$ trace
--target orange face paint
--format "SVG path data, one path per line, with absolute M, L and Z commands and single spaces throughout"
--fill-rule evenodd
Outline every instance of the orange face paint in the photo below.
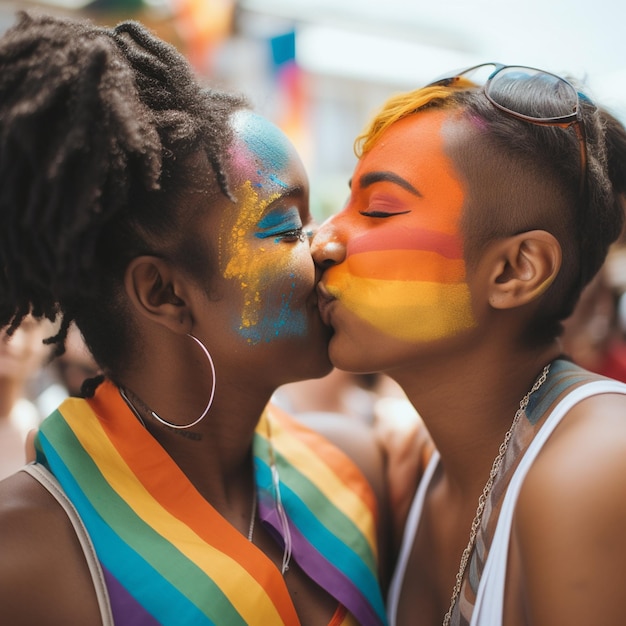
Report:
M 353 175 L 351 196 L 345 210 L 330 220 L 329 225 L 344 244 L 346 252 L 345 260 L 327 270 L 324 281 L 329 292 L 354 314 L 390 336 L 410 341 L 423 341 L 445 338 L 474 325 L 460 233 L 460 222 L 465 192 L 455 172 L 453 163 L 445 153 L 442 129 L 447 113 L 443 111 L 426 111 L 401 120 L 390 127 L 375 146 L 359 162 Z

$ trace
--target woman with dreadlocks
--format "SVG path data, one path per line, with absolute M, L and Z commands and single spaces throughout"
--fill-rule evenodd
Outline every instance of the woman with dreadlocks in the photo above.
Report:
M 37 461 L 0 483 L 0 602 L 3 624 L 250 624 L 269 625 L 383 624 L 385 620 L 378 584 L 374 494 L 357 467 L 325 439 L 299 425 L 267 402 L 280 384 L 328 373 L 327 330 L 320 321 L 315 293 L 317 278 L 310 252 L 308 180 L 296 152 L 278 128 L 250 111 L 243 99 L 201 87 L 181 55 L 133 21 L 108 29 L 85 22 L 22 13 L 0 41 L 0 324 L 10 336 L 28 315 L 59 321 L 60 332 L 49 340 L 61 353 L 68 326 L 75 321 L 104 375 L 85 386 L 85 399 L 68 399 L 43 423 L 35 441 Z M 371 442 L 355 431 L 350 436 L 374 471 Z

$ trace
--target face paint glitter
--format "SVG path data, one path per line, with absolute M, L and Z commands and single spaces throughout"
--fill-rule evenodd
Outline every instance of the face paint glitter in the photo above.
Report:
M 235 141 L 231 154 L 231 163 L 235 172 L 234 178 L 240 182 L 232 187 L 233 195 L 237 198 L 238 212 L 233 225 L 231 216 L 225 216 L 220 236 L 220 262 L 224 278 L 238 281 L 243 297 L 243 305 L 240 318 L 235 323 L 236 330 L 252 345 L 287 336 L 303 336 L 309 331 L 306 311 L 291 310 L 298 285 L 293 247 L 283 242 L 282 234 L 302 227 L 299 211 L 294 207 L 268 210 L 272 203 L 280 201 L 282 189 L 290 187 L 280 176 L 282 169 L 290 165 L 290 145 L 284 135 L 264 118 L 249 113 L 234 125 L 239 141 Z M 262 238 L 265 243 L 260 247 L 256 242 Z

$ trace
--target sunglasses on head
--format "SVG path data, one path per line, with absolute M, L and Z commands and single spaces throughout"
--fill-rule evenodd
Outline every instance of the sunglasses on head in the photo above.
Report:
M 509 66 L 497 63 L 484 63 L 437 79 L 426 86 L 452 86 L 462 78 L 469 80 L 482 87 L 487 100 L 496 108 L 511 117 L 537 125 L 565 128 L 574 127 L 580 146 L 580 180 L 579 195 L 583 195 L 586 183 L 587 163 L 587 156 L 586 134 L 582 117 L 581 99 L 587 99 L 567 80 L 555 74 L 535 68 L 522 66 Z M 516 97 L 523 82 L 527 85 L 538 85 L 548 97 L 540 101 L 532 101 Z

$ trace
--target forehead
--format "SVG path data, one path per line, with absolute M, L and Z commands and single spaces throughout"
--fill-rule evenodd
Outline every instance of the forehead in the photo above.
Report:
M 294 148 L 284 133 L 267 119 L 250 111 L 239 111 L 230 118 L 234 136 L 231 159 L 235 167 L 248 167 L 252 164 L 277 171 L 283 170 L 289 166 L 294 159 L 299 160 Z
M 413 197 L 410 205 L 414 207 L 413 217 L 420 220 L 423 226 L 446 230 L 446 232 L 456 232 L 463 209 L 466 195 L 465 177 L 460 175 L 456 162 L 449 153 L 450 134 L 454 136 L 453 143 L 459 140 L 464 133 L 459 124 L 450 122 L 450 112 L 438 109 L 419 112 L 395 122 L 381 135 L 379 140 L 359 161 L 352 180 L 352 190 L 356 197 L 367 201 L 379 193 L 375 185 L 369 185 L 368 181 L 387 178 L 391 176 L 400 178 L 415 190 L 419 198 Z M 402 193 L 397 186 L 387 186 L 386 191 L 393 190 L 393 194 Z M 384 182 L 379 192 L 385 192 Z
M 443 110 L 426 110 L 406 117 L 392 124 L 381 136 L 377 143 L 360 159 L 360 164 L 365 167 L 378 166 L 385 163 L 401 170 L 411 171 L 417 161 L 427 163 L 433 156 L 444 156 L 444 135 L 443 130 L 444 124 L 449 118 L 449 113 Z

